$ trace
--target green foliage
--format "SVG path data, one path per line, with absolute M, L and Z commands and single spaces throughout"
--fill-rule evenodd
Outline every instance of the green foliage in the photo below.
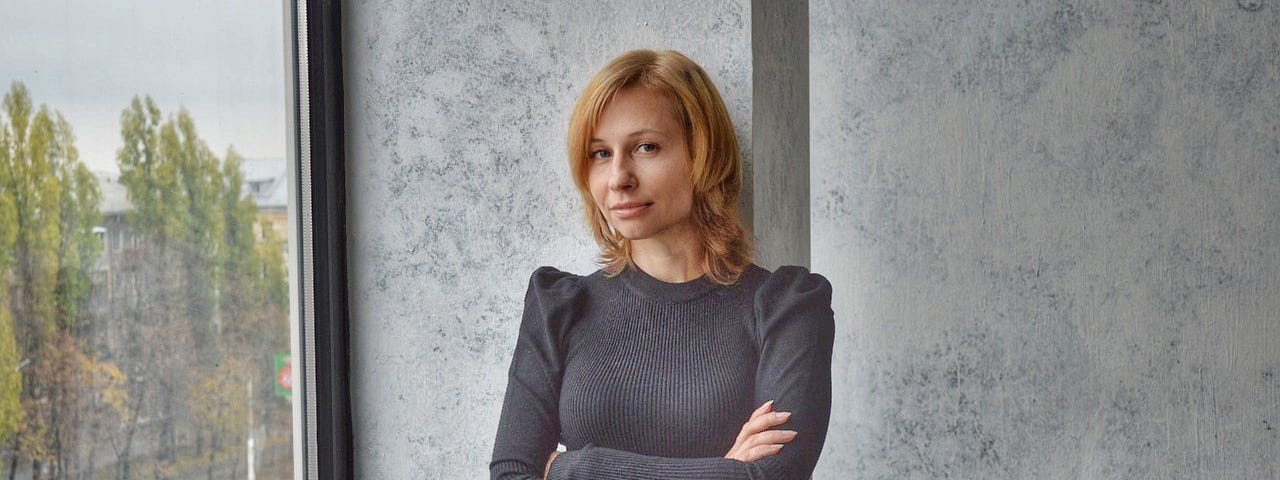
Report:
M 102 223 L 99 207 L 101 196 L 96 179 L 84 164 L 78 161 L 78 153 L 73 145 L 74 139 L 70 125 L 59 116 L 55 129 L 60 140 L 54 144 L 66 149 L 62 156 L 67 160 L 59 165 L 62 187 L 60 193 L 61 231 L 68 233 L 61 235 L 59 246 L 59 268 L 57 274 L 56 303 L 64 328 L 74 329 L 83 304 L 89 297 L 91 286 L 90 272 L 101 251 L 101 242 L 93 233 L 93 227 Z
M 282 241 L 265 225 L 257 225 L 257 205 L 243 191 L 242 157 L 230 148 L 222 161 L 199 138 L 191 116 L 184 110 L 166 120 L 150 97 L 143 100 L 135 99 L 122 115 L 122 136 L 126 145 L 118 151 L 121 180 L 134 207 L 128 218 L 135 233 L 148 236 L 157 247 L 173 253 L 182 268 L 182 297 L 187 308 L 186 318 L 227 318 L 226 333 L 220 325 L 215 329 L 223 340 L 240 335 L 250 335 L 245 328 L 269 309 L 276 319 L 282 314 L 287 300 L 287 282 L 283 269 Z M 199 338 L 212 334 L 205 325 L 195 325 Z
M 160 379 L 169 388 L 164 395 L 179 399 L 209 445 L 224 444 L 240 433 L 247 421 L 244 383 L 255 378 L 264 385 L 254 395 L 269 401 L 270 355 L 287 348 L 287 282 L 283 268 L 282 241 L 266 226 L 258 226 L 258 207 L 243 191 L 242 157 L 231 148 L 221 160 L 201 140 L 191 117 L 184 109 L 166 118 L 151 98 L 134 99 L 121 116 L 122 147 L 117 153 L 121 181 L 134 208 L 127 220 L 146 251 L 145 257 L 156 259 L 144 274 L 148 279 L 141 304 L 154 305 L 160 311 L 139 315 L 141 323 L 182 328 L 181 334 L 168 337 L 182 342 L 171 356 L 152 362 L 139 358 L 124 366 L 127 373 Z M 143 371 L 147 363 L 161 363 L 168 367 L 158 371 Z M 151 288 L 158 284 L 170 290 Z
M 177 206 L 163 201 L 162 191 L 174 185 L 173 169 L 161 161 L 159 146 L 159 127 L 162 120 L 160 111 L 151 99 L 147 98 L 145 104 L 135 97 L 121 116 L 121 131 L 123 146 L 118 150 L 117 159 L 120 170 L 119 182 L 127 188 L 127 196 L 133 207 L 127 215 L 135 234 L 163 235 L 176 227 L 163 224 L 165 219 L 176 217 L 172 210 Z
M 103 246 L 92 229 L 103 222 L 99 209 L 102 198 L 95 176 L 80 162 L 71 125 L 61 115 L 45 106 L 35 107 L 25 86 L 15 82 L 4 96 L 0 117 L 0 449 L 17 441 L 19 457 L 53 464 L 57 473 L 76 451 L 66 442 L 107 440 L 126 459 L 135 431 L 157 432 L 157 463 L 173 465 L 173 421 L 203 428 L 208 441 L 229 446 L 247 423 L 246 383 L 261 380 L 262 388 L 253 388 L 256 399 L 270 400 L 271 355 L 287 348 L 287 284 L 283 260 L 283 242 L 266 221 L 259 225 L 258 208 L 242 190 L 241 157 L 232 149 L 221 159 L 200 140 L 193 118 L 184 110 L 166 118 L 151 99 L 134 99 L 121 115 L 120 182 L 134 208 L 126 215 L 136 243 L 126 255 L 112 255 L 111 277 L 125 294 L 112 296 L 113 324 L 88 322 L 87 302 L 95 286 L 91 273 Z M 255 400 L 256 412 L 276 403 Z M 14 369 L 23 358 L 31 362 L 21 370 Z M 141 427 L 140 418 L 160 419 Z M 85 336 L 96 323 L 95 337 Z
M 264 295 L 262 300 L 266 307 L 279 311 L 280 315 L 287 317 L 284 311 L 288 302 L 288 287 L 284 262 L 284 254 L 285 240 L 276 234 L 270 223 L 264 221 L 259 225 L 264 234 L 257 247 L 257 257 L 263 269 L 257 287 Z M 275 347 L 279 349 L 287 348 L 286 344 L 280 344 Z M 284 329 L 279 331 L 288 332 L 287 324 Z
M 12 177 L 13 154 L 10 128 L 0 122 L 0 444 L 8 444 L 10 437 L 17 431 L 23 420 L 23 412 L 21 406 L 21 373 L 17 369 L 21 359 L 15 335 L 12 315 L 10 311 L 9 285 L 12 281 L 16 258 L 14 254 L 18 232 L 16 204 L 11 191 L 14 183 Z
M 20 454 L 29 459 L 55 460 L 62 452 L 56 437 L 70 438 L 78 427 L 75 408 L 80 390 L 78 357 L 83 355 L 82 346 L 73 334 L 91 290 L 90 268 L 98 259 L 100 243 L 91 230 L 101 221 L 98 208 L 101 196 L 95 178 L 79 160 L 72 127 L 60 114 L 42 105 L 36 109 L 25 86 L 15 81 L 4 97 L 0 120 L 0 281 L 5 288 L 0 289 L 0 418 L 0 440 L 17 431 Z M 22 371 L 14 371 L 20 359 L 30 361 Z
M 185 324 L 197 349 L 207 361 L 212 348 L 216 346 L 220 325 L 220 313 L 215 309 L 223 264 L 218 259 L 228 255 L 224 243 L 224 216 L 220 214 L 221 193 L 225 188 L 220 161 L 198 136 L 194 122 L 184 109 L 175 117 L 161 122 L 160 111 L 149 96 L 144 102 L 135 98 L 122 115 L 122 134 L 125 144 L 119 151 L 117 157 L 121 172 L 120 181 L 134 207 L 128 218 L 134 234 L 143 237 L 153 248 L 155 257 L 162 259 L 163 268 L 176 272 L 174 297 L 157 299 L 168 309 L 168 316 Z
M 24 418 L 21 402 L 22 391 L 21 378 L 21 372 L 15 369 L 20 361 L 16 341 L 13 333 L 11 313 L 5 308 L 0 308 L 0 445 L 7 445 L 12 435 L 16 433 Z M 8 303 L 6 289 L 0 289 L 0 302 Z
M 54 143 L 62 139 L 57 137 L 47 108 L 42 106 L 35 114 L 26 87 L 16 82 L 2 100 L 7 120 L 5 126 L 8 155 L 5 195 L 9 196 L 15 207 L 16 242 L 14 251 L 16 280 L 15 296 L 11 300 L 18 325 L 17 338 L 27 340 L 26 351 L 31 353 L 50 338 L 57 323 L 55 292 L 57 285 L 58 257 L 61 231 L 60 210 L 61 180 L 56 174 L 59 154 L 71 149 Z

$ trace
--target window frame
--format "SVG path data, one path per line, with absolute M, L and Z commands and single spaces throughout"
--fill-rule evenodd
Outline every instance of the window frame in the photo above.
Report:
M 298 282 L 291 308 L 296 314 L 292 344 L 303 368 L 294 371 L 300 395 L 294 406 L 295 436 L 295 479 L 353 479 L 352 428 L 348 375 L 348 316 L 346 259 L 343 91 L 341 45 L 341 3 L 337 0 L 296 0 L 286 3 L 286 34 L 291 44 L 286 50 L 289 73 L 289 130 L 293 133 L 288 149 L 294 156 L 290 166 L 297 185 L 291 194 L 295 202 L 293 228 L 297 230 L 295 258 L 300 266 L 293 277 Z

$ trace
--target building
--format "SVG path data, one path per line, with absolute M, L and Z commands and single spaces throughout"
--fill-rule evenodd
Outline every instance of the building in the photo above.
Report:
M 95 172 L 102 196 L 100 207 L 103 222 L 94 228 L 94 232 L 104 244 L 91 275 L 94 287 L 88 303 L 89 311 L 94 319 L 109 325 L 114 323 L 110 317 L 115 314 L 111 306 L 129 302 L 130 289 L 122 287 L 121 282 L 129 277 L 128 269 L 135 268 L 146 259 L 130 258 L 139 254 L 137 237 L 132 234 L 127 215 L 133 208 L 127 196 L 127 190 L 119 181 L 119 174 L 114 172 Z M 284 159 L 245 159 L 240 166 L 243 174 L 242 194 L 253 199 L 258 208 L 258 220 L 254 232 L 263 235 L 262 226 L 267 224 L 284 243 L 283 256 L 286 273 L 289 269 L 288 232 L 288 184 L 287 165 Z M 121 340 L 109 338 L 116 329 L 107 328 L 98 330 L 102 342 Z

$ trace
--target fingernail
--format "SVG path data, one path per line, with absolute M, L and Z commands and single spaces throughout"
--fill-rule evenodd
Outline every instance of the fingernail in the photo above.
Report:
M 779 450 L 784 446 L 781 444 L 775 444 L 771 445 L 773 450 Z
M 794 431 L 784 431 L 784 435 L 788 437 L 792 437 L 796 436 L 798 432 Z
M 774 400 L 770 400 L 764 403 L 765 406 L 771 406 L 774 402 Z
M 789 418 L 791 414 L 791 412 L 778 412 L 774 414 L 776 418 L 783 419 Z

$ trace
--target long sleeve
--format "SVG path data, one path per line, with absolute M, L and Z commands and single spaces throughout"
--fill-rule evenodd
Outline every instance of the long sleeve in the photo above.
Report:
M 548 480 L 730 479 L 757 480 L 800 480 L 810 478 L 825 441 L 831 409 L 831 360 L 834 337 L 834 322 L 831 307 L 831 286 L 824 278 L 798 267 L 782 267 L 768 278 L 755 294 L 755 335 L 760 354 L 756 377 L 754 406 L 773 398 L 775 411 L 793 411 L 788 422 L 776 428 L 798 431 L 797 437 L 785 445 L 779 453 L 750 464 L 720 457 L 692 458 L 673 458 L 650 456 L 590 445 L 561 454 L 553 463 Z
M 575 310 L 581 305 L 579 277 L 548 267 L 541 267 L 532 274 L 525 300 L 525 307 L 513 356 L 490 468 L 491 480 L 518 480 L 542 478 L 545 463 L 556 446 L 559 434 L 559 418 L 558 405 L 564 360 L 563 346 L 565 335 L 576 317 Z

